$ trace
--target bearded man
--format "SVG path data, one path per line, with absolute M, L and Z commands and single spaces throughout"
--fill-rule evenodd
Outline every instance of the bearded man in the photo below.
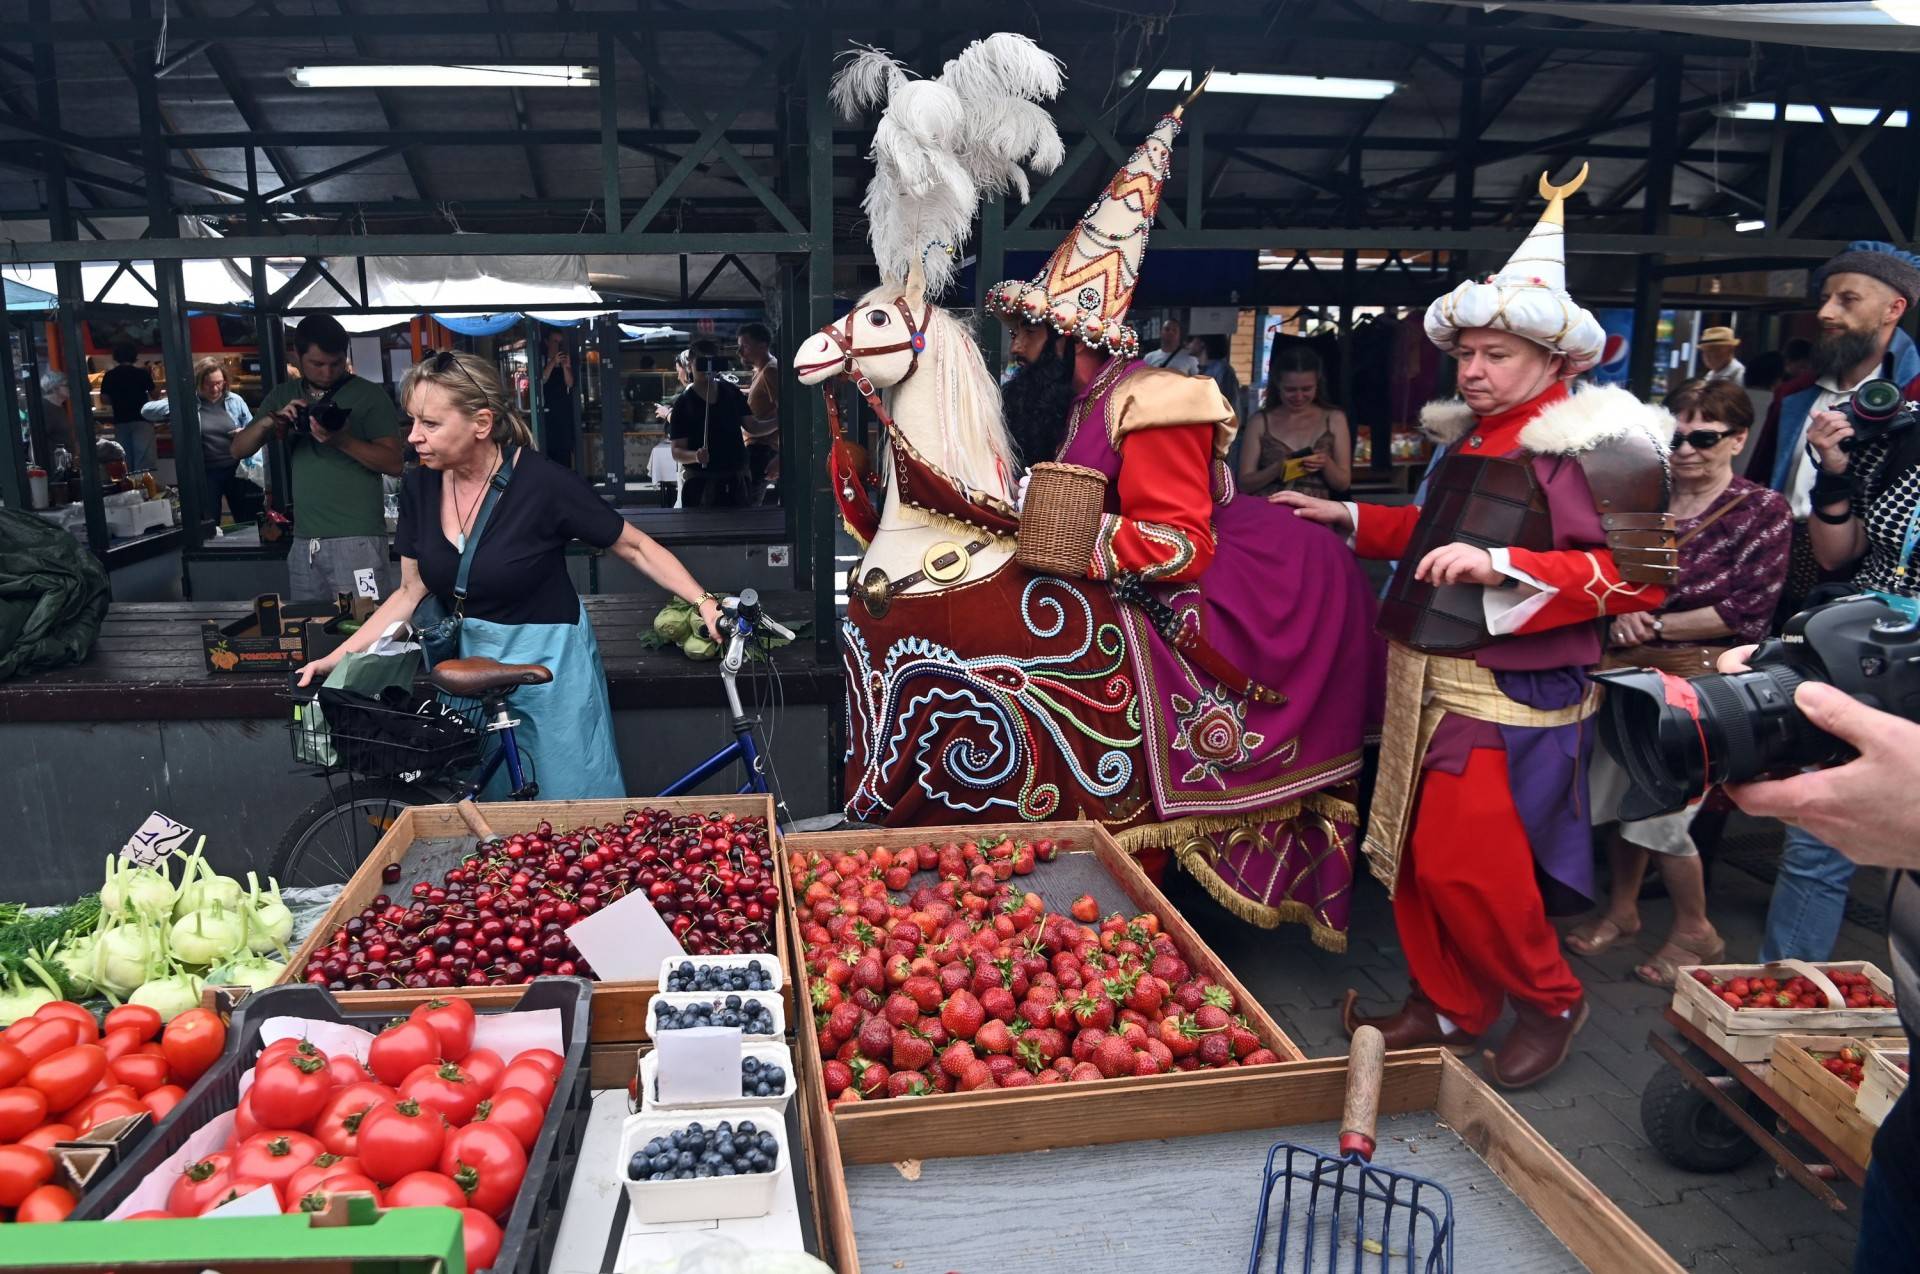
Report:
M 1413 989 L 1396 1013 L 1365 1016 L 1349 991 L 1342 1018 L 1348 1034 L 1366 1023 L 1382 1029 L 1389 1048 L 1439 1046 L 1468 1053 L 1513 1002 L 1517 1022 L 1488 1061 L 1492 1079 L 1508 1088 L 1535 1084 L 1563 1062 L 1588 1013 L 1582 987 L 1563 957 L 1536 875 L 1590 898 L 1593 872 L 1585 767 L 1598 693 L 1586 674 L 1599 661 L 1604 617 L 1658 608 L 1676 569 L 1664 452 L 1672 417 L 1614 388 L 1569 392 L 1565 381 L 1594 365 L 1604 349 L 1603 329 L 1565 290 L 1563 199 L 1584 181 L 1586 169 L 1567 187 L 1540 186 L 1550 205 L 1504 270 L 1484 279 L 1469 279 L 1431 305 L 1425 322 L 1428 338 L 1457 361 L 1461 403 L 1429 405 L 1421 425 L 1447 446 L 1419 506 L 1359 505 L 1282 491 L 1271 500 L 1351 537 L 1359 555 L 1400 561 L 1381 607 L 1380 631 L 1389 638 L 1388 697 L 1380 765 L 1364 847 L 1373 872 L 1390 890 Z

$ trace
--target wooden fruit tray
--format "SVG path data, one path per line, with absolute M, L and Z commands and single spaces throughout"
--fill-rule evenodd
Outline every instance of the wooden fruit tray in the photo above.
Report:
M 1330 1152 L 1336 1149 L 1346 1083 L 1345 1058 L 1162 1076 L 1150 1087 L 1122 1082 L 1073 1084 L 1002 1092 L 993 1101 L 899 1100 L 857 1104 L 813 1125 L 813 1179 L 824 1221 L 825 1256 L 840 1273 L 935 1274 L 984 1262 L 1002 1274 L 1046 1274 L 1077 1265 L 1188 1270 L 1246 1268 L 1268 1147 L 1283 1140 Z M 1457 1269 L 1524 1269 L 1534 1274 L 1591 1269 L 1676 1274 L 1680 1267 L 1470 1070 L 1439 1049 L 1389 1055 L 1382 1083 L 1379 1164 L 1433 1178 L 1452 1193 Z
M 458 805 L 405 808 L 346 885 L 338 899 L 288 963 L 282 982 L 296 981 L 310 954 L 373 898 L 385 892 L 399 901 L 417 880 L 440 872 L 425 870 L 425 862 L 444 860 L 457 841 L 472 842 L 474 833 Z M 765 818 L 770 831 L 770 850 L 778 861 L 783 857 L 770 796 L 738 795 L 677 798 L 635 797 L 619 800 L 494 803 L 475 806 L 486 825 L 501 836 L 532 830 L 544 821 L 559 829 L 621 820 L 629 809 L 661 808 L 676 813 L 727 813 Z M 590 1032 L 590 1066 L 596 1076 L 620 1075 L 620 1087 L 631 1070 L 635 1044 L 646 1039 L 647 1010 L 659 983 L 649 980 L 595 981 Z M 524 986 L 341 992 L 334 996 L 349 1013 L 391 1009 L 402 1014 L 425 999 L 450 996 L 470 1000 L 477 1009 L 508 1007 L 519 999 Z M 773 956 L 791 969 L 786 948 L 789 932 L 786 915 L 775 915 Z M 383 869 L 396 862 L 404 867 L 400 883 L 383 884 Z M 790 1020 L 793 1004 L 790 979 L 782 993 Z M 602 1045 L 622 1046 L 602 1057 Z
M 1793 1109 L 1859 1165 L 1867 1165 L 1877 1124 L 1858 1109 L 1856 1091 L 1840 1078 L 1828 1071 L 1812 1053 L 1832 1053 L 1848 1045 L 1865 1046 L 1868 1040 L 1846 1035 L 1811 1035 L 1788 1033 L 1772 1037 L 1768 1083 Z
M 1684 966 L 1678 970 L 1671 1009 L 1740 1062 L 1765 1062 L 1771 1055 L 1773 1038 L 1782 1032 L 1862 1037 L 1897 1033 L 1900 1028 L 1895 1009 L 1734 1009 L 1691 975 L 1697 967 L 1722 980 L 1745 976 L 1773 976 L 1783 981 L 1798 975 L 1825 987 L 1832 1003 L 1842 1004 L 1842 997 L 1820 970 L 1831 969 L 1864 974 L 1881 993 L 1891 999 L 1895 992 L 1889 976 L 1868 961 L 1829 961 L 1816 965 L 1794 959 L 1771 964 Z
M 1907 1086 L 1909 1074 L 1905 1068 L 1909 1063 L 1909 1052 L 1904 1040 L 1896 1047 L 1869 1047 L 1864 1079 L 1856 1095 L 1856 1106 L 1863 1118 L 1877 1126 L 1882 1123 Z

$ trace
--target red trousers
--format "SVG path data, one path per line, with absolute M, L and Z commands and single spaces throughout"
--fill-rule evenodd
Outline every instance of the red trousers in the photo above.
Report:
M 1508 996 L 1555 1016 L 1579 1003 L 1584 990 L 1564 959 L 1535 880 L 1533 853 L 1509 789 L 1506 753 L 1500 749 L 1474 748 L 1461 775 L 1424 771 L 1395 894 L 1395 918 L 1414 983 L 1444 1015 L 1470 1034 L 1480 1034 L 1494 1025 Z

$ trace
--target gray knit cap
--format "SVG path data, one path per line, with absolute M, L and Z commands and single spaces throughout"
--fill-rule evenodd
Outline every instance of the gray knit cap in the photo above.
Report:
M 1906 299 L 1910 308 L 1920 304 L 1920 258 L 1885 242 L 1863 240 L 1850 243 L 1848 249 L 1822 265 L 1812 276 L 1812 290 L 1817 297 L 1827 277 L 1837 273 L 1855 273 L 1871 277 L 1885 284 Z

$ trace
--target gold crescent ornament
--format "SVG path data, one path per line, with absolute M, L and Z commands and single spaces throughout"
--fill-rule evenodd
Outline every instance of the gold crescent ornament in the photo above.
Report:
M 1544 223 L 1564 226 L 1564 200 L 1582 188 L 1589 174 L 1590 165 L 1584 161 L 1579 171 L 1567 184 L 1556 186 L 1549 180 L 1551 173 L 1543 172 L 1539 181 L 1538 190 L 1541 197 L 1548 200 L 1548 206 L 1539 219 Z

